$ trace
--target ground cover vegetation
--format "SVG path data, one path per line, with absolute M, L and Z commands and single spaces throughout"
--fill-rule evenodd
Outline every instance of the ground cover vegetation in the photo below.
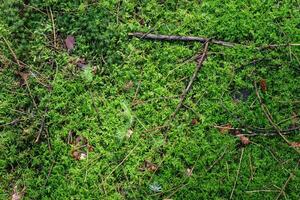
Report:
M 0 199 L 22 198 L 29 199 L 237 199 L 299 199 L 300 189 L 299 152 L 299 87 L 300 45 L 300 2 L 291 0 L 276 1 L 272 0 L 231 1 L 211 0 L 196 1 L 180 0 L 102 0 L 71 1 L 49 0 L 0 0 Z M 134 32 L 210 38 L 204 60 L 191 88 L 184 99 L 176 115 L 172 115 L 178 106 L 182 92 L 187 86 L 204 51 L 205 44 L 197 42 L 145 40 L 127 35 Z M 233 47 L 212 44 L 213 39 L 239 44 Z

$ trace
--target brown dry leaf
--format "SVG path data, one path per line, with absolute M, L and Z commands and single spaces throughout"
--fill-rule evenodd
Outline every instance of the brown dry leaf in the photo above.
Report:
M 69 131 L 67 138 L 67 143 L 69 144 L 73 144 L 74 142 L 74 137 L 76 136 L 75 132 L 71 131 Z
M 127 91 L 131 89 L 134 85 L 133 81 L 131 80 L 125 84 L 123 88 L 123 89 Z
M 89 153 L 90 152 L 94 151 L 94 150 L 93 146 L 92 146 L 88 144 L 87 146 L 88 148 Z
M 186 174 L 188 177 L 192 176 L 193 170 L 192 168 L 187 168 L 186 170 Z
M 67 36 L 66 40 L 65 38 L 65 43 L 69 53 L 71 51 L 74 49 L 75 42 L 75 38 L 74 37 L 69 35 L 70 36 Z
M 300 142 L 291 142 L 289 145 L 292 147 L 299 148 L 300 148 Z
M 222 134 L 229 132 L 227 131 L 231 130 L 232 126 L 231 124 L 228 124 L 218 127 L 221 133 L 224 133 Z
M 267 83 L 265 79 L 261 79 L 263 80 L 260 80 L 260 86 L 262 91 L 265 92 L 267 91 Z
M 140 25 L 143 26 L 145 25 L 145 23 L 144 19 L 140 19 L 139 22 Z
M 133 132 L 131 129 L 128 129 L 126 136 L 128 139 L 132 136 Z
M 241 135 L 237 135 L 240 139 L 240 140 L 243 145 L 247 145 L 250 144 L 250 139 L 249 138 L 245 136 L 240 134 Z
M 93 66 L 92 71 L 95 76 L 98 70 L 97 66 Z
M 26 187 L 24 187 L 20 193 L 18 190 L 16 185 L 13 190 L 13 194 L 12 195 L 11 200 L 21 200 L 23 198 Z
M 157 171 L 158 167 L 157 165 L 152 163 L 149 161 L 145 160 L 144 163 L 145 167 L 148 171 L 153 172 Z
M 79 151 L 74 150 L 72 153 L 72 157 L 76 160 L 80 160 L 81 154 Z
M 19 83 L 21 87 L 25 85 L 26 85 L 28 79 L 30 75 L 28 72 L 18 72 L 18 74 L 20 77 L 21 78 Z
M 80 58 L 76 60 L 76 66 L 81 69 L 83 70 L 84 69 L 87 67 L 87 63 L 84 58 Z
M 197 119 L 194 118 L 194 120 L 193 118 L 191 123 L 193 126 L 198 124 L 199 123 Z

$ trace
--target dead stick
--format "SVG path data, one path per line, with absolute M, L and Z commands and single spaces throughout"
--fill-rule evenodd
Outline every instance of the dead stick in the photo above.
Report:
M 271 130 L 258 130 L 251 128 L 248 129 L 244 128 L 231 128 L 223 126 L 214 126 L 214 128 L 215 128 L 233 131 L 238 131 L 242 132 L 242 135 L 247 136 L 274 136 L 279 135 L 277 131 Z M 290 133 L 295 131 L 300 130 L 300 127 L 296 127 L 294 128 L 287 129 L 285 130 L 281 130 L 281 133 L 284 135 L 286 135 Z
M 50 11 L 50 15 L 52 24 L 53 34 L 53 40 L 54 48 L 57 48 L 56 41 L 57 40 L 56 37 L 56 32 L 54 19 L 51 7 L 49 10 Z
M 220 156 L 218 156 L 220 157 L 216 159 L 211 166 L 209 166 L 206 170 L 207 172 L 211 172 L 209 171 L 219 162 L 223 159 L 225 154 L 226 154 L 228 150 L 228 146 L 227 146 Z
M 41 135 L 45 127 L 45 123 L 46 113 L 48 109 L 46 108 L 41 120 L 41 124 L 38 134 L 36 138 L 35 143 L 39 142 Z
M 169 41 L 184 41 L 197 42 L 204 43 L 208 42 L 209 39 L 207 38 L 191 36 L 186 36 L 168 35 L 154 34 L 138 32 L 133 32 L 135 33 L 130 33 L 127 35 L 134 37 L 136 37 L 142 39 L 156 40 Z M 216 44 L 223 46 L 229 47 L 233 47 L 239 44 L 233 43 L 222 41 L 211 39 L 213 40 L 210 40 L 211 43 Z
M 231 192 L 230 199 L 232 199 L 234 191 L 236 187 L 238 177 L 240 172 L 241 164 L 243 158 L 244 148 L 242 148 L 241 154 L 239 162 L 238 170 L 237 171 L 235 180 L 234 185 Z
M 263 103 L 262 98 L 261 98 L 259 93 L 258 90 L 256 82 L 254 82 L 255 90 L 257 97 L 259 101 L 261 107 L 265 115 L 270 123 L 278 133 L 288 145 L 290 145 L 290 141 L 282 134 L 281 130 L 277 125 L 277 124 L 273 122 L 273 118 L 266 105 Z M 300 154 L 300 151 L 294 147 L 293 148 L 296 152 Z
M 195 42 L 199 42 L 204 43 L 208 41 L 208 38 L 192 36 L 186 36 L 170 35 L 154 34 L 139 32 L 128 33 L 129 36 L 136 37 L 142 39 L 156 40 L 167 41 L 178 41 Z M 264 49 L 272 49 L 280 47 L 287 47 L 296 46 L 300 46 L 300 43 L 290 43 L 286 44 L 273 44 L 265 45 L 258 47 L 255 48 L 259 50 Z M 227 47 L 233 47 L 237 45 L 240 45 L 246 47 L 250 47 L 248 46 L 236 43 L 222 41 L 220 40 L 214 40 L 213 38 L 210 42 L 213 44 L 215 44 Z
M 294 176 L 294 173 L 290 173 L 289 177 L 288 178 L 281 189 L 280 192 L 277 197 L 276 200 L 278 200 L 284 192 L 284 191 L 292 177 Z M 300 160 L 299 160 L 295 168 L 295 171 L 297 169 L 299 164 Z
M 22 69 L 25 67 L 22 65 L 21 64 L 15 53 L 11 47 L 9 43 L 6 39 L 5 37 L 2 37 L 4 41 L 11 53 L 15 61 L 21 70 Z
M 171 119 L 174 118 L 177 113 L 182 106 L 183 103 L 186 97 L 192 86 L 192 85 L 198 74 L 206 57 L 208 49 L 209 42 L 206 42 L 205 45 L 204 50 L 200 58 L 197 62 L 196 68 L 193 75 L 192 76 L 187 86 L 183 92 L 180 98 L 180 101 L 176 109 L 171 116 Z

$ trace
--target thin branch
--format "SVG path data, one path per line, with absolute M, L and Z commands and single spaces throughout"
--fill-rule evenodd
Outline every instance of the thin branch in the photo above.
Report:
M 52 10 L 53 9 L 49 8 L 52 25 L 53 33 L 53 40 L 54 48 L 57 48 L 56 39 L 57 41 L 56 33 L 55 24 L 53 15 Z
M 142 39 L 156 40 L 167 41 L 185 41 L 194 42 L 207 43 L 209 40 L 210 39 L 202 37 L 186 36 L 168 35 L 154 34 L 138 32 L 133 32 L 135 33 L 130 33 L 127 35 L 134 37 L 136 37 Z M 214 44 L 217 44 L 222 46 L 231 47 L 238 45 L 239 44 L 222 41 L 212 39 L 212 40 L 209 41 Z
M 278 195 L 276 199 L 277 200 L 281 197 L 282 194 L 284 194 L 284 191 L 288 184 L 291 179 L 293 178 L 294 174 L 292 173 L 291 172 L 288 178 L 281 189 L 279 194 Z M 296 170 L 297 169 L 300 162 L 300 159 L 297 163 L 297 164 L 294 170 Z
M 201 68 L 203 63 L 206 58 L 207 55 L 209 42 L 206 42 L 205 45 L 203 52 L 201 56 L 197 62 L 197 64 L 194 72 L 187 86 L 183 92 L 180 98 L 180 101 L 176 109 L 171 116 L 171 119 L 174 118 L 177 113 L 182 106 L 183 103 L 195 80 Z
M 114 168 L 113 169 L 110 173 L 106 176 L 101 184 L 102 185 L 104 185 L 109 177 L 123 164 L 134 151 L 137 147 L 139 144 L 138 142 L 129 152 L 119 164 Z
M 253 190 L 251 191 L 244 191 L 247 193 L 254 193 L 267 192 L 278 192 L 278 190 Z
M 222 126 L 214 126 L 214 128 L 223 129 L 229 130 L 233 132 L 238 131 L 242 133 L 242 135 L 247 136 L 275 136 L 279 135 L 277 131 L 275 130 L 268 130 L 260 129 L 262 130 L 251 128 L 233 128 Z M 300 127 L 296 127 L 294 128 L 287 129 L 285 130 L 281 130 L 282 135 L 287 135 L 295 131 L 300 130 Z
M 273 118 L 267 107 L 263 102 L 261 97 L 258 91 L 257 85 L 256 82 L 254 82 L 255 90 L 257 97 L 259 101 L 261 107 L 265 115 L 270 123 L 278 133 L 284 140 L 288 145 L 290 145 L 290 141 L 284 136 L 281 130 L 275 122 L 274 124 Z M 296 152 L 300 154 L 300 151 L 294 147 L 293 148 Z
M 156 40 L 167 41 L 177 41 L 194 42 L 198 42 L 205 43 L 209 40 L 208 38 L 191 36 L 186 36 L 170 35 L 154 34 L 139 32 L 135 32 L 127 34 L 132 37 L 136 37 L 142 39 Z M 255 48 L 260 50 L 263 49 L 272 49 L 280 47 L 285 47 L 300 46 L 300 44 L 298 43 L 290 43 L 286 44 L 270 44 Z M 216 40 L 212 39 L 210 42 L 213 44 L 215 44 L 227 47 L 233 47 L 238 45 L 246 47 L 250 47 L 248 46 L 236 43 L 222 41 L 220 40 Z
M 211 166 L 210 166 L 205 170 L 208 172 L 218 163 L 224 158 L 224 156 L 228 151 L 228 146 L 224 149 L 226 150 L 221 150 L 223 151 L 221 155 L 213 162 Z
M 20 122 L 20 118 L 19 120 L 18 118 L 10 122 L 4 124 L 0 124 L 0 127 L 9 126 L 10 125 L 14 125 Z
M 45 127 L 45 123 L 46 113 L 48 109 L 46 108 L 41 120 L 41 124 L 38 134 L 36 138 L 35 143 L 39 142 L 42 132 L 43 132 Z
M 237 171 L 235 180 L 234 185 L 231 192 L 230 199 L 232 199 L 234 191 L 236 187 L 237 181 L 240 171 L 242 159 L 243 158 L 244 148 L 242 148 L 242 150 L 239 162 L 238 170 Z
M 4 41 L 11 53 L 15 61 L 19 67 L 21 69 L 25 68 L 24 67 L 21 63 L 17 57 L 15 53 L 11 47 L 9 43 L 6 39 L 5 37 L 2 37 Z

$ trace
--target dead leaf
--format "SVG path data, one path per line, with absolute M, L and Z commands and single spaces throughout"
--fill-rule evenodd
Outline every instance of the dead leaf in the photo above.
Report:
M 134 85 L 133 81 L 131 80 L 125 84 L 123 88 L 123 89 L 127 91 L 131 89 Z
M 144 163 L 144 168 L 151 172 L 153 172 L 157 171 L 158 167 L 156 164 L 154 164 L 147 160 L 145 160 Z
M 265 79 L 261 79 L 263 80 L 260 80 L 260 86 L 262 91 L 265 92 L 267 91 L 267 84 Z
M 97 66 L 93 66 L 92 71 L 95 76 L 98 70 Z
M 300 147 L 300 142 L 292 142 L 289 144 L 291 147 L 298 148 Z
M 21 87 L 25 85 L 26 85 L 28 79 L 30 75 L 28 72 L 18 72 L 18 74 L 20 77 L 20 82 L 19 83 Z
M 76 160 L 80 160 L 81 154 L 79 151 L 75 150 L 72 152 L 72 157 Z
M 199 123 L 197 119 L 194 118 L 194 120 L 193 118 L 191 123 L 193 126 Z
M 220 132 L 224 134 L 225 133 L 226 133 L 232 129 L 232 125 L 230 124 L 226 124 L 222 126 L 218 126 L 218 128 L 220 131 Z
M 23 198 L 26 187 L 24 187 L 20 193 L 18 190 L 16 185 L 13 190 L 13 194 L 12 195 L 11 200 L 21 200 Z
M 84 69 L 87 67 L 87 63 L 84 58 L 80 58 L 76 60 L 76 66 L 81 69 L 83 70 Z
M 145 25 L 145 23 L 144 19 L 140 19 L 139 22 L 140 25 L 143 26 Z
M 247 137 L 241 134 L 240 135 L 236 135 L 240 138 L 240 140 L 243 145 L 247 145 L 250 144 L 250 139 Z
M 188 177 L 192 176 L 193 170 L 192 168 L 187 168 L 186 170 L 186 174 Z
M 74 37 L 69 35 L 70 36 L 67 36 L 66 40 L 65 38 L 65 43 L 69 53 L 71 51 L 74 49 L 75 42 L 75 38 Z
M 94 151 L 94 150 L 93 146 L 92 146 L 88 144 L 87 146 L 88 148 L 89 153 L 90 152 Z
M 131 129 L 128 129 L 126 136 L 128 139 L 132 136 L 133 132 Z

